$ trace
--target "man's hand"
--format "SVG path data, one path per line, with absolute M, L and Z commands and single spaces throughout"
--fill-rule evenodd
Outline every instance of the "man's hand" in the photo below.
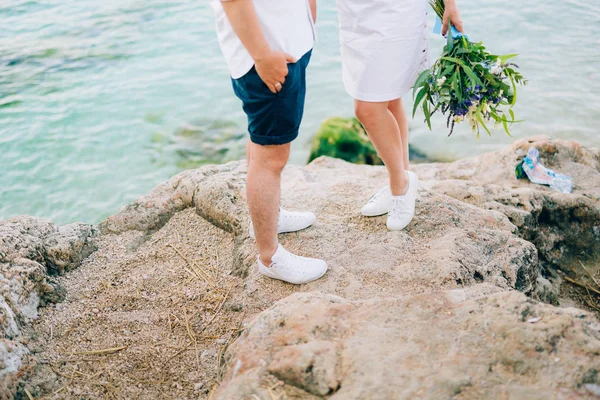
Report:
M 260 77 L 263 81 L 273 93 L 279 92 L 282 88 L 288 73 L 287 62 L 296 62 L 296 60 L 291 56 L 282 52 L 272 50 L 269 46 L 262 31 L 252 0 L 222 0 L 222 4 L 225 12 L 236 34 L 240 39 L 251 56 L 255 63 L 256 70 Z
M 448 23 L 450 19 L 451 23 L 456 29 L 459 33 L 464 33 L 463 24 L 459 9 L 457 5 L 455 0 L 445 0 L 445 10 L 443 18 L 443 22 L 442 33 L 445 36 L 448 32 L 449 28 Z
M 287 62 L 294 63 L 296 62 L 295 58 L 290 55 L 280 51 L 269 50 L 264 56 L 255 57 L 255 67 L 258 74 L 262 80 L 268 87 L 271 92 L 276 93 L 281 90 L 285 82 L 288 71 Z

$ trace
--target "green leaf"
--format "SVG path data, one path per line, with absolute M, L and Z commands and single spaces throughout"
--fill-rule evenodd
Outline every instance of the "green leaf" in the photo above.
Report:
M 426 99 L 423 103 L 423 109 L 427 123 L 428 126 L 431 131 L 432 128 L 430 118 L 429 106 L 428 105 L 428 100 Z
M 420 104 L 428 90 L 427 91 L 427 87 L 423 87 L 418 93 L 414 102 L 412 116 L 414 119 L 418 105 Z
M 454 92 L 456 95 L 459 101 L 463 101 L 462 93 L 459 76 L 459 71 L 457 68 L 457 70 L 451 79 L 451 83 L 454 83 Z
M 518 54 L 509 54 L 507 55 L 503 55 L 498 57 L 501 61 L 502 63 L 506 63 L 508 60 L 518 56 Z
M 462 41 L 464 47 L 466 48 L 470 47 L 466 37 L 464 36 L 465 35 L 461 36 L 460 40 Z
M 512 75 L 508 75 L 513 89 L 513 98 L 511 102 L 510 101 L 511 106 L 514 106 L 516 104 L 517 96 L 517 89 L 516 84 L 514 80 Z
M 507 120 L 506 115 L 502 115 L 502 122 L 504 129 L 508 135 L 512 137 L 508 128 Z
M 449 52 L 451 52 L 453 50 L 454 44 L 454 39 L 453 39 L 450 27 L 451 27 L 451 20 L 452 19 L 448 18 L 448 22 L 447 39 L 447 47 Z
M 455 67 L 452 65 L 448 65 L 444 70 L 442 73 L 442 76 L 447 76 L 451 74 Z
M 472 50 L 471 49 L 461 48 L 455 52 L 456 55 L 465 54 L 471 54 L 472 52 Z
M 422 86 L 422 85 L 431 74 L 431 71 L 429 70 L 425 70 L 427 71 L 424 71 L 420 74 L 413 87 L 413 99 L 414 97 L 416 92 L 419 87 Z
M 509 109 L 509 113 L 511 117 L 512 121 L 510 122 L 514 122 L 515 120 L 515 115 L 513 110 L 511 109 Z
M 476 76 L 471 68 L 465 65 L 462 67 L 465 72 L 473 84 L 474 86 L 480 84 L 478 85 L 482 85 L 482 83 L 480 79 Z
M 491 136 L 491 132 L 490 131 L 487 127 L 484 121 L 480 110 L 477 110 L 477 111 L 475 114 L 477 121 L 483 126 L 487 133 Z
M 461 60 L 457 58 L 453 57 L 442 57 L 441 59 L 443 60 L 452 62 L 458 64 L 462 66 L 463 66 L 467 65 Z

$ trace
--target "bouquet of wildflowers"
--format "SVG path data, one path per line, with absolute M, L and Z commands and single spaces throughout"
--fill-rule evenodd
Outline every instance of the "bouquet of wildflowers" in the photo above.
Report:
M 414 105 L 413 118 L 419 105 L 424 113 L 426 122 L 431 130 L 431 116 L 439 111 L 447 117 L 447 126 L 452 134 L 455 124 L 467 121 L 479 137 L 481 127 L 491 135 L 487 124 L 493 122 L 497 126 L 503 126 L 506 133 L 510 135 L 509 128 L 510 124 L 517 122 L 512 108 L 517 102 L 517 85 L 525 85 L 526 81 L 517 70 L 519 66 L 508 61 L 516 56 L 516 54 L 499 56 L 488 53 L 482 43 L 474 43 L 451 27 L 448 33 L 448 39 L 441 56 L 430 69 L 423 72 L 417 80 L 413 88 Z M 441 21 L 445 9 L 444 0 L 430 0 L 430 4 Z

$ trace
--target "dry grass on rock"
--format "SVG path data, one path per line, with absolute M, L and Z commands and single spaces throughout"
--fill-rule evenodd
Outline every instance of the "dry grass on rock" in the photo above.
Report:
M 245 315 L 242 306 L 231 303 L 231 295 L 241 283 L 224 268 L 231 265 L 233 238 L 196 215 L 192 208 L 174 216 L 166 226 L 149 238 L 136 231 L 103 237 L 98 251 L 79 269 L 62 280 L 69 293 L 66 302 L 42 310 L 40 321 L 35 328 L 39 333 L 36 345 L 44 348 L 42 374 L 38 374 L 29 391 L 39 384 L 48 399 L 110 398 L 149 399 L 174 398 L 206 398 L 219 379 L 222 356 L 229 343 L 236 338 Z
M 561 276 L 563 283 L 561 286 L 561 294 L 563 298 L 563 303 L 570 300 L 573 301 L 575 306 L 594 312 L 600 317 L 600 265 L 587 265 L 579 260 L 576 265 L 567 269 L 573 271 L 570 277 L 563 273 Z

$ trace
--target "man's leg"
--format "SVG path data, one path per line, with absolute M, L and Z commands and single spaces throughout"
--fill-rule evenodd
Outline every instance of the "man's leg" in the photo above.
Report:
M 266 266 L 271 265 L 271 259 L 277 250 L 278 244 L 277 235 L 280 201 L 280 189 L 281 173 L 287 162 L 290 152 L 290 144 L 264 146 L 253 143 L 249 144 L 249 164 L 247 178 L 247 198 L 261 261 Z
M 405 169 L 408 170 L 409 168 L 409 146 L 408 142 L 409 138 L 409 124 L 407 116 L 405 109 L 403 105 L 402 99 L 396 99 L 388 103 L 388 109 L 392 114 L 396 120 L 399 127 L 400 133 L 403 149 L 403 160 Z
M 249 207 L 255 235 L 259 251 L 258 267 L 260 273 L 271 278 L 282 280 L 294 284 L 301 284 L 310 282 L 323 276 L 327 270 L 327 264 L 321 260 L 293 255 L 278 244 L 277 234 L 280 211 L 280 191 L 281 173 L 288 159 L 291 147 L 290 143 L 282 145 L 270 145 L 264 146 L 250 143 L 250 161 L 247 179 L 247 194 Z M 286 211 L 281 211 L 281 215 L 285 215 Z
M 251 153 L 251 147 L 252 143 L 250 139 L 247 140 L 246 149 L 246 155 L 247 163 L 248 167 L 250 165 Z
M 253 68 L 242 78 L 233 80 L 234 91 L 244 104 L 244 110 L 248 117 L 248 129 L 251 140 L 247 145 L 248 170 L 247 175 L 247 200 L 252 221 L 249 231 L 250 237 L 256 239 L 259 250 L 259 256 L 257 261 L 259 273 L 265 276 L 294 284 L 304 284 L 320 278 L 327 272 L 327 264 L 322 260 L 294 255 L 278 243 L 277 234 L 298 231 L 312 225 L 315 220 L 314 214 L 307 212 L 286 211 L 280 208 L 280 191 L 281 173 L 288 160 L 292 141 L 297 137 L 304 105 L 305 69 L 311 54 L 307 53 L 298 63 L 288 65 L 288 72 L 284 94 L 279 96 L 272 94 Z

